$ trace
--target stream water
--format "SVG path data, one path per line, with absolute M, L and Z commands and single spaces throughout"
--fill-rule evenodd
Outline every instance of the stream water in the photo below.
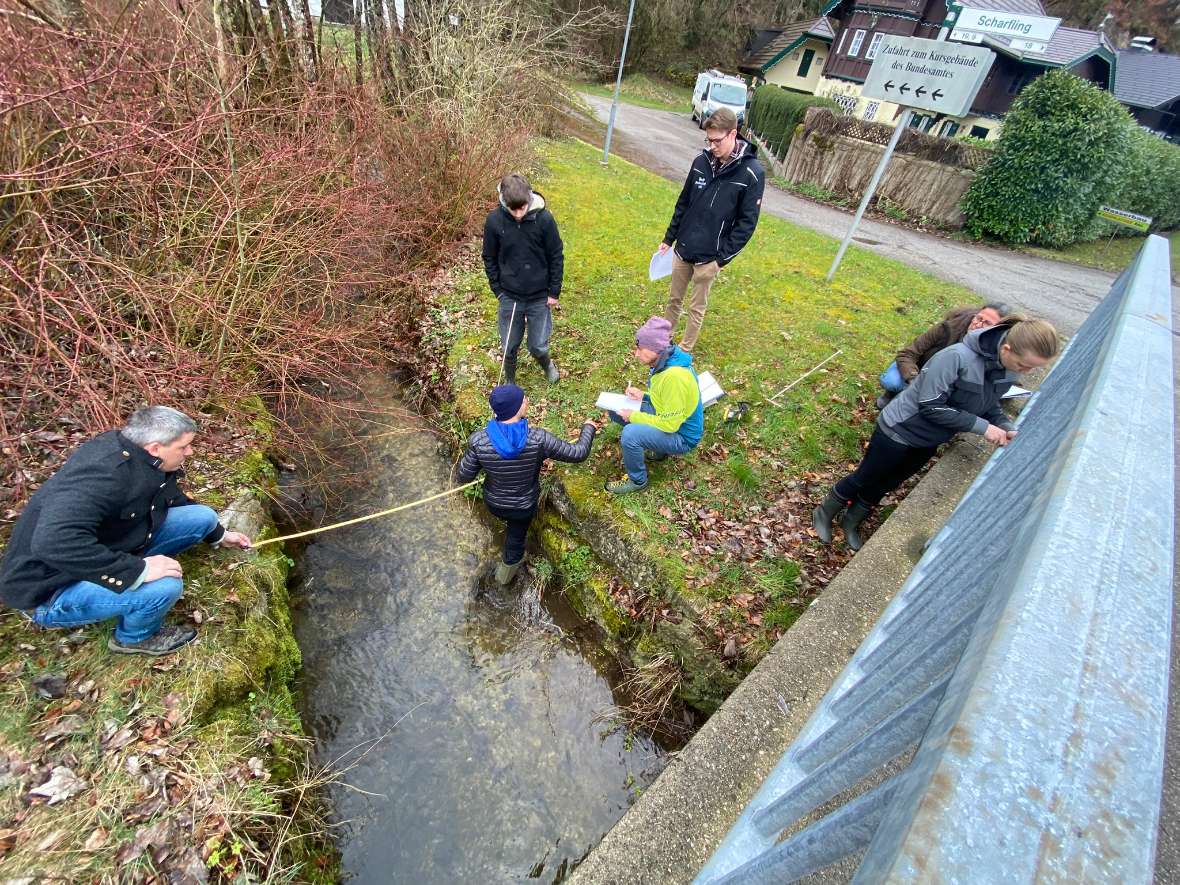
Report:
M 568 609 L 555 589 L 542 593 L 524 570 L 508 590 L 488 590 L 484 577 L 502 539 L 480 517 L 481 506 L 458 495 L 374 521 L 314 536 L 301 555 L 294 594 L 296 634 L 303 652 L 303 714 L 321 761 L 341 760 L 345 783 L 330 789 L 345 872 L 359 883 L 559 882 L 616 821 L 663 767 L 663 751 L 648 737 L 613 729 L 598 718 L 613 708 L 614 661 L 600 646 L 596 632 Z M 334 451 L 338 470 L 359 475 L 343 506 L 320 508 L 314 519 L 327 523 L 428 496 L 448 486 L 451 466 L 437 437 L 419 421 L 367 421 L 356 443 Z M 391 391 L 370 392 L 379 414 L 406 413 Z

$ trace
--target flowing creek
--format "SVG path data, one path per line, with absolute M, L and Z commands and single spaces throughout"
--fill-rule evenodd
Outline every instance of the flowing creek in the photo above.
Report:
M 485 577 L 503 539 L 481 519 L 482 506 L 459 495 L 380 519 L 312 537 L 301 554 L 293 596 L 296 634 L 303 653 L 302 713 L 321 762 L 339 761 L 345 783 L 330 789 L 345 874 L 356 883 L 559 882 L 616 821 L 664 765 L 664 751 L 648 736 L 614 729 L 600 718 L 613 709 L 617 669 L 596 628 L 581 621 L 553 588 L 542 592 L 524 569 L 508 590 L 489 590 Z M 313 508 L 317 524 L 346 519 L 424 497 L 448 487 L 451 465 L 439 437 L 415 417 L 365 421 L 355 443 L 333 450 L 333 472 L 364 477 L 349 487 L 343 505 Z M 393 388 L 368 391 L 378 415 L 408 415 Z

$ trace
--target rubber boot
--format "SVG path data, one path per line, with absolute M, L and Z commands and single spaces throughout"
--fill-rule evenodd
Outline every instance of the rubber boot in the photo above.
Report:
M 535 357 L 544 372 L 547 380 L 551 384 L 556 384 L 560 379 L 560 374 L 550 355 L 547 354 L 543 356 Z
M 508 564 L 502 561 L 498 562 L 495 571 L 495 582 L 502 587 L 510 584 L 516 575 L 523 561 L 523 559 L 513 564 Z
M 503 383 L 508 384 L 516 384 L 516 377 L 517 359 L 516 355 L 510 355 L 505 357 L 503 365 L 504 373 L 504 379 Z
M 858 533 L 858 527 L 873 509 L 858 500 L 849 506 L 839 523 L 845 535 L 848 545 L 853 551 L 857 551 L 863 546 L 863 542 Z
M 832 524 L 834 519 L 846 505 L 845 501 L 835 494 L 834 490 L 830 490 L 820 505 L 813 510 L 813 526 L 821 542 L 825 544 L 830 544 L 832 540 Z

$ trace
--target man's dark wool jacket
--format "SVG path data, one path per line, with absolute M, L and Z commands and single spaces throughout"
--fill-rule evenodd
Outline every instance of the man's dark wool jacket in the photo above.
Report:
M 147 567 L 143 554 L 163 522 L 168 508 L 194 504 L 177 486 L 182 470 L 165 473 L 159 467 L 160 461 L 139 446 L 125 440 L 118 431 L 108 431 L 81 445 L 54 476 L 34 494 L 16 523 L 0 569 L 0 597 L 9 607 L 30 610 L 50 600 L 56 590 L 79 581 L 87 581 L 119 593 L 133 586 Z M 204 541 L 216 544 L 225 531 L 219 524 Z
M 675 244 L 675 253 L 684 261 L 697 264 L 715 261 L 723 267 L 733 260 L 749 241 L 758 223 L 764 188 L 764 172 L 750 144 L 738 138 L 734 154 L 725 165 L 719 167 L 709 150 L 705 149 L 693 160 L 663 241 L 669 245 Z

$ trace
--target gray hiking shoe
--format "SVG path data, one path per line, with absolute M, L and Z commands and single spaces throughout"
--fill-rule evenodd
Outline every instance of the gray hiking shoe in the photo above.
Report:
M 196 631 L 193 627 L 168 625 L 162 627 L 155 634 L 140 642 L 124 644 L 119 642 L 112 636 L 108 643 L 108 647 L 112 652 L 126 654 L 140 654 L 152 656 L 160 656 L 173 653 L 196 638 Z
M 604 487 L 606 491 L 616 495 L 621 495 L 643 490 L 647 487 L 648 483 L 638 484 L 632 481 L 629 476 L 625 476 L 621 479 L 614 482 L 607 482 Z

